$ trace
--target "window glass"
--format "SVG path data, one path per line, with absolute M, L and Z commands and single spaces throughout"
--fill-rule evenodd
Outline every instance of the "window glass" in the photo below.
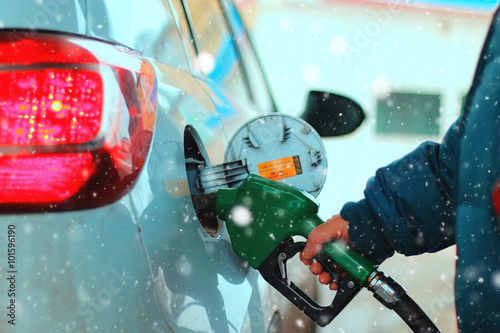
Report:
M 18 28 L 34 30 L 36 29 L 60 31 L 84 35 L 86 33 L 85 28 L 85 20 L 86 4 L 84 0 L 47 1 L 33 0 L 25 0 L 21 1 L 5 1 L 1 3 L 3 9 L 0 21 L 0 28 Z M 15 41 L 24 38 L 22 34 L 18 34 L 14 32 L 8 37 Z M 30 37 L 36 33 L 32 32 Z
M 428 134 L 435 135 L 439 134 L 439 128 L 440 106 L 441 96 L 436 94 L 428 94 L 410 93 L 395 92 L 388 94 L 387 98 L 377 100 L 377 117 L 376 128 L 378 133 L 413 134 Z
M 239 60 L 238 54 L 221 8 L 217 0 L 188 0 L 185 1 L 197 52 L 197 60 L 195 64 L 201 73 L 208 78 L 226 87 L 238 97 L 249 99 L 249 93 L 244 78 Z
M 152 57 L 164 63 L 181 69 L 188 70 L 188 66 L 183 47 L 173 16 L 168 3 L 161 0 L 108 0 L 104 2 L 92 0 L 88 2 L 90 16 L 89 27 L 92 36 L 113 40 L 139 51 L 147 57 Z
M 270 112 L 274 111 L 274 107 L 267 83 L 259 60 L 239 14 L 233 4 L 225 0 L 223 2 L 226 8 L 226 11 L 231 23 L 231 25 L 240 54 L 244 72 L 249 86 L 252 98 L 261 112 Z

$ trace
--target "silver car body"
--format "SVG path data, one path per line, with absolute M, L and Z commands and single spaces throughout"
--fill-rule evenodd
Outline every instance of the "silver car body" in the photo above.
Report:
M 144 59 L 154 70 L 157 95 L 155 120 L 151 145 L 143 166 L 130 187 L 111 202 L 94 203 L 89 207 L 60 207 L 59 211 L 0 210 L 0 277 L 0 332 L 219 332 L 264 332 L 276 329 L 272 323 L 278 312 L 281 299 L 272 292 L 256 271 L 250 268 L 233 253 L 226 231 L 222 227 L 214 234 L 209 235 L 197 220 L 190 197 L 186 171 L 186 154 L 193 148 L 209 164 L 222 164 L 228 139 L 239 126 L 260 113 L 275 111 L 274 107 L 256 57 L 243 27 L 232 4 L 226 1 L 132 0 L 16 0 L 3 3 L 0 15 L 0 31 L 14 42 L 25 39 L 34 40 L 47 35 L 68 38 L 91 50 L 105 45 L 117 46 Z M 218 32 L 223 61 L 206 53 L 193 43 L 194 21 L 211 6 L 223 8 L 227 35 Z M 14 256 L 6 251 L 7 244 L 14 244 Z M 4 64 L 0 64 L 0 71 L 11 70 Z M 234 43 L 238 49 L 227 51 Z

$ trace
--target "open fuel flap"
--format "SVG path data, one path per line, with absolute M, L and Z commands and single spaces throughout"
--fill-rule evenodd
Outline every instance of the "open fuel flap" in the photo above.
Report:
M 232 137 L 225 152 L 225 163 L 218 165 L 210 165 L 195 146 L 197 142 L 196 137 L 186 138 L 186 165 L 190 191 L 197 216 L 207 233 L 213 236 L 218 232 L 218 221 L 213 208 L 217 191 L 222 188 L 236 188 L 245 180 L 250 173 L 255 174 L 293 186 L 303 190 L 315 197 L 319 194 L 324 184 L 327 172 L 327 158 L 324 146 L 318 133 L 307 123 L 302 119 L 286 114 L 274 113 L 256 117 L 247 122 L 236 131 Z

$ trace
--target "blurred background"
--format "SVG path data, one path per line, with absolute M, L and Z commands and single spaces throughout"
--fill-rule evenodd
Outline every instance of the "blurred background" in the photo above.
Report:
M 344 203 L 361 199 L 366 180 L 379 168 L 412 150 L 422 141 L 431 140 L 439 142 L 447 129 L 460 114 L 463 100 L 468 90 L 490 21 L 499 0 L 475 1 L 429 0 L 415 1 L 351 0 L 240 0 L 236 3 L 247 24 L 266 71 L 280 111 L 299 115 L 304 109 L 308 91 L 317 90 L 339 93 L 357 101 L 366 112 L 367 118 L 357 131 L 344 137 L 324 140 L 328 155 L 328 172 L 326 184 L 319 196 L 320 216 L 325 219 L 338 212 Z M 438 253 L 411 257 L 396 255 L 382 263 L 381 269 L 401 283 L 443 332 L 457 332 L 453 292 L 456 248 L 452 247 Z M 382 306 L 367 292 L 361 292 L 327 328 L 317 328 L 315 332 L 406 332 L 410 331 L 399 317 Z M 319 289 L 321 301 L 328 304 L 334 295 L 322 285 Z

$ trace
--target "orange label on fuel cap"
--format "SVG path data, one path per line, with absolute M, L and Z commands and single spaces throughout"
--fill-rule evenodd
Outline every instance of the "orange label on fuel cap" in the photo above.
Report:
M 277 180 L 285 178 L 292 177 L 297 175 L 302 174 L 302 170 L 300 161 L 299 156 L 291 156 L 284 158 L 266 162 L 257 165 L 260 176 L 273 180 Z

